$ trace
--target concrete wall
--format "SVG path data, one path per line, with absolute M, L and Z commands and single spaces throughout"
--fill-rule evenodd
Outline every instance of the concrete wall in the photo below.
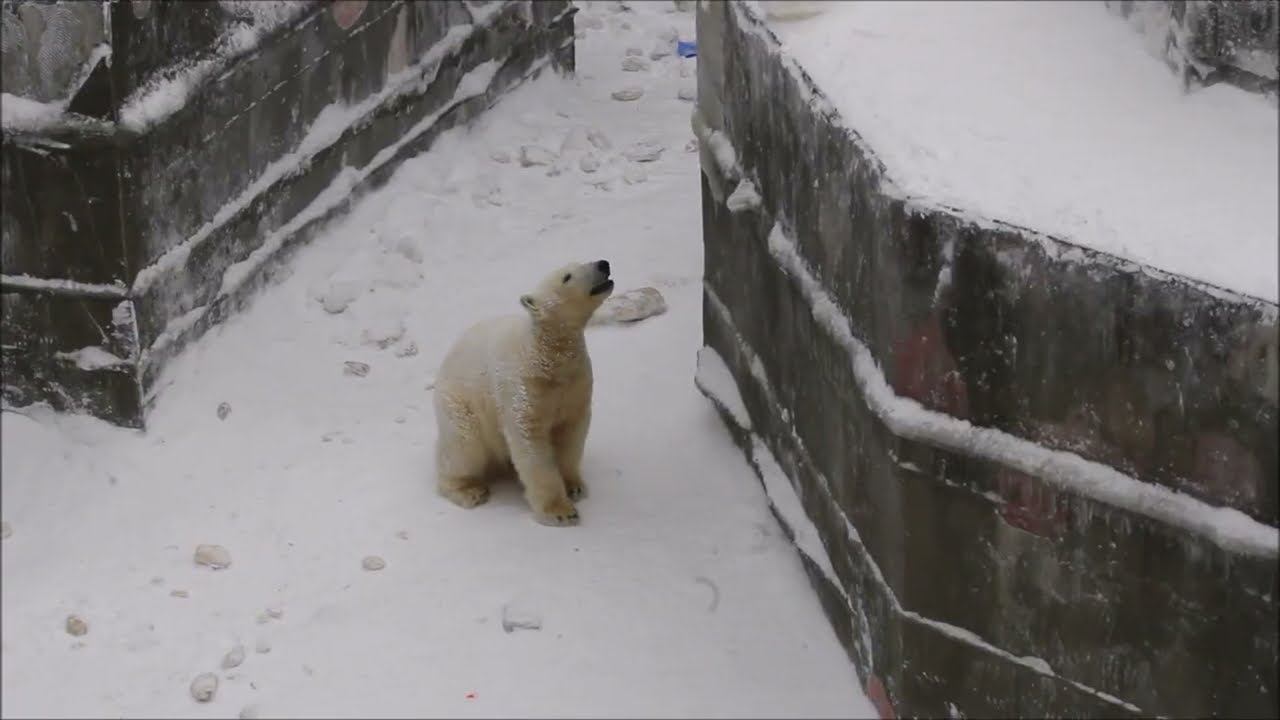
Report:
M 821 101 L 821 90 L 777 53 L 777 41 L 746 3 L 698 3 L 699 97 L 693 125 L 702 142 L 705 344 L 727 364 L 750 420 L 735 419 L 732 402 L 700 381 L 758 468 L 757 436 L 790 478 L 832 564 L 833 578 L 813 556 L 805 559 L 832 623 L 884 714 L 935 716 L 1175 715 L 1276 716 L 1277 712 L 1277 307 L 1142 268 L 1016 227 L 977 225 L 954 212 L 896 198 L 883 188 L 883 168 L 870 150 Z M 758 190 L 759 203 L 743 202 L 745 181 Z
M 278 269 L 291 251 L 361 192 L 386 180 L 401 160 L 427 149 L 442 131 L 472 119 L 510 89 L 549 64 L 564 73 L 573 70 L 573 7 L 567 2 L 349 0 L 322 3 L 309 0 L 291 5 L 282 17 L 265 16 L 271 5 L 238 2 L 91 2 L 72 5 L 88 19 L 95 11 L 109 29 L 110 61 L 89 51 L 65 61 L 45 60 L 70 82 L 41 84 L 38 63 L 9 73 L 12 29 L 46 10 L 35 3 L 5 4 L 5 92 L 46 102 L 56 116 L 37 125 L 6 126 L 3 147 L 3 274 L 1 278 L 4 402 L 17 406 L 37 401 L 92 413 L 126 425 L 141 426 L 167 364 L 185 345 L 238 308 Z M 90 28 L 68 47 L 94 46 L 90 23 L 65 21 L 66 28 Z M 48 56 L 27 40 L 21 57 Z

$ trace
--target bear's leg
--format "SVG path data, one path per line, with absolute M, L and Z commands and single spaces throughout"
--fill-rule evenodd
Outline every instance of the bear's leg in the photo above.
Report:
M 553 444 L 558 466 L 564 482 L 567 495 L 571 500 L 578 500 L 585 496 L 586 488 L 581 475 L 581 466 L 590 419 L 589 409 L 586 414 L 577 421 L 560 426 L 553 435 Z
M 526 499 L 539 522 L 546 525 L 563 526 L 576 524 L 579 519 L 578 513 L 566 492 L 564 481 L 558 469 L 549 436 L 541 439 L 537 434 L 509 430 L 506 434 L 512 461 L 520 481 L 524 487 Z
M 476 428 L 475 424 L 468 422 L 469 412 L 462 410 L 463 417 L 457 417 L 456 413 L 438 412 L 437 417 L 439 432 L 436 449 L 437 471 L 437 489 L 439 494 L 463 508 L 472 508 L 489 500 L 489 489 L 485 477 L 488 464 L 487 452 L 477 432 L 464 432 L 468 428 Z

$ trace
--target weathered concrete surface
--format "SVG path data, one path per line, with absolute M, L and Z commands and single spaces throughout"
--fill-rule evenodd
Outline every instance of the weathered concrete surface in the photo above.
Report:
M 1134 20 L 1151 41 L 1164 49 L 1164 58 L 1171 69 L 1179 74 L 1189 89 L 1224 82 L 1252 91 L 1276 94 L 1280 72 L 1280 4 L 1272 0 L 1107 0 L 1105 4 L 1120 17 Z
M 770 34 L 745 5 L 705 2 L 699 6 L 699 121 L 736 148 L 737 168 L 724 169 L 707 141 L 702 153 L 705 262 L 704 340 L 729 364 L 757 432 L 797 487 L 851 603 L 818 572 L 811 573 L 828 613 L 874 697 L 882 694 L 903 715 L 1173 715 L 1275 716 L 1277 712 L 1277 553 L 1235 552 L 1189 529 L 1069 491 L 1043 478 L 893 434 L 863 397 L 847 350 L 817 321 L 799 285 L 771 256 L 767 237 L 779 225 L 876 360 L 894 393 L 932 410 L 1107 465 L 1146 483 L 1162 485 L 1241 512 L 1274 528 L 1278 517 L 1276 307 L 1139 267 L 1018 228 L 979 226 L 958 213 L 892 197 L 874 154 L 834 115 L 808 102 L 820 89 L 785 68 Z M 758 186 L 761 207 L 731 212 L 725 205 L 740 172 Z
M 256 45 L 224 55 L 227 33 L 243 24 L 217 2 L 108 4 L 113 59 L 74 88 L 69 107 L 86 114 L 36 133 L 5 133 L 3 148 L 3 230 L 5 401 L 14 405 L 43 399 L 58 407 L 88 411 L 127 425 L 140 426 L 166 363 L 188 343 L 243 304 L 291 251 L 360 193 L 383 182 L 402 160 L 426 149 L 440 133 L 473 117 L 547 63 L 564 73 L 573 71 L 573 10 L 569 2 L 351 1 L 305 3 L 293 21 L 275 28 Z M 111 368 L 112 376 L 131 376 L 132 391 L 112 385 L 111 401 L 87 399 L 101 369 L 70 372 L 55 357 L 95 343 L 58 319 L 83 309 L 73 326 L 112 312 L 83 303 L 54 311 L 61 298 L 84 298 L 84 287 L 22 281 L 22 276 L 89 283 L 91 294 L 118 293 L 130 311 L 129 346 L 118 348 L 131 369 Z M 171 113 L 144 124 L 135 92 L 153 79 L 205 63 L 213 67 Z M 487 86 L 459 90 L 460 81 L 478 67 Z M 169 50 L 185 48 L 180 68 Z M 247 260 L 230 279 L 227 271 Z

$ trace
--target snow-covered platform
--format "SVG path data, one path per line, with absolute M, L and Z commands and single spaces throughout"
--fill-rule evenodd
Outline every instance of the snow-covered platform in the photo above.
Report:
M 763 476 L 775 462 L 797 486 L 820 545 L 809 544 L 812 576 L 873 698 L 911 714 L 1273 714 L 1278 710 L 1274 641 L 1276 626 L 1277 533 L 1276 114 L 1274 99 L 1221 84 L 1185 94 L 1179 79 L 1143 47 L 1144 39 L 1098 3 L 729 3 L 699 4 L 699 97 L 693 123 L 702 145 L 706 265 L 704 391 L 716 399 Z

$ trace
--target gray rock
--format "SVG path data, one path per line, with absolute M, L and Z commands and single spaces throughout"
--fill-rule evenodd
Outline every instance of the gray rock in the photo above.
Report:
M 224 547 L 220 545 L 208 544 L 202 544 L 197 546 L 193 559 L 196 564 L 210 567 L 215 570 L 219 570 L 228 567 L 231 563 L 231 557 L 229 551 Z

